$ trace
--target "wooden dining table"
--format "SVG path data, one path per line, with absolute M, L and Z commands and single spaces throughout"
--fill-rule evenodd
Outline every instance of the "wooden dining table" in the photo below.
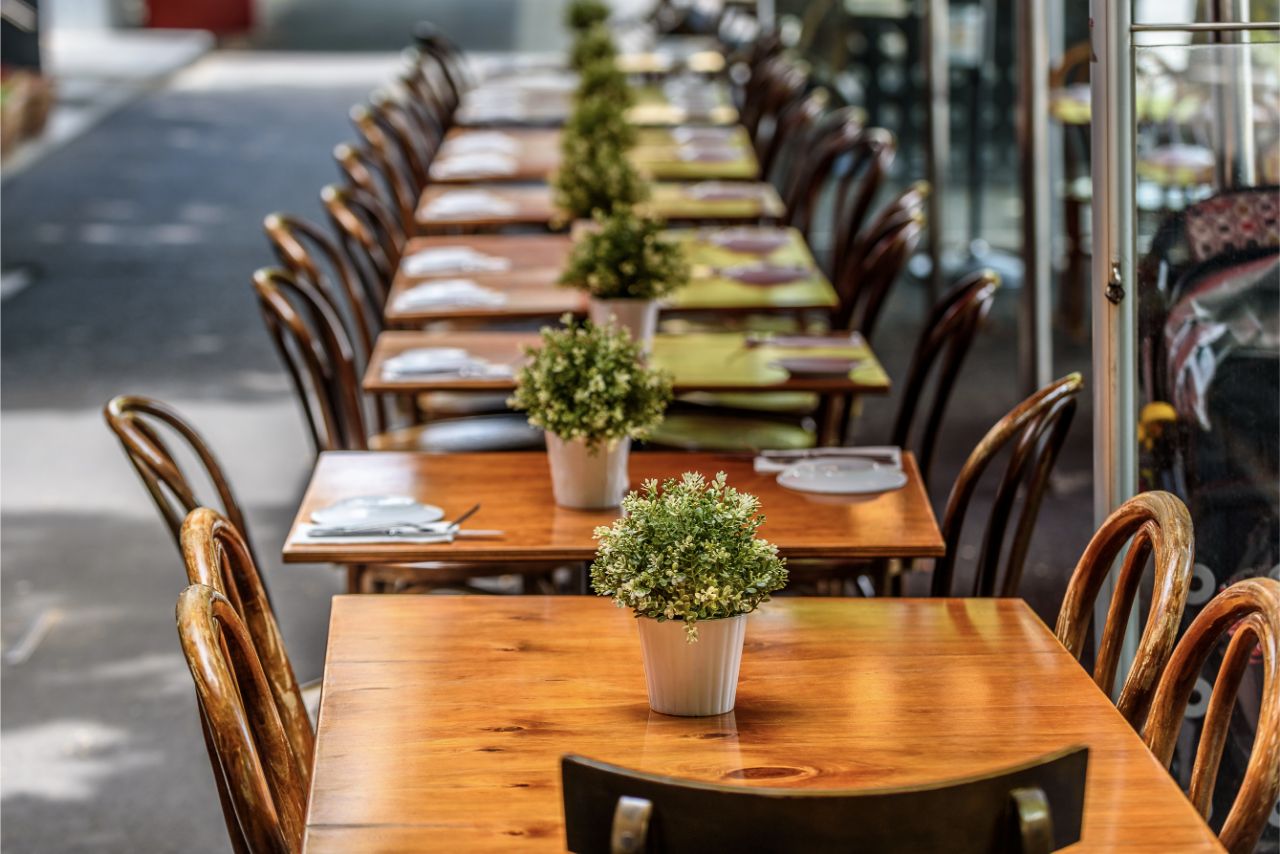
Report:
M 430 181 L 439 184 L 466 184 L 481 181 L 493 183 L 547 181 L 561 166 L 561 130 L 548 128 L 515 128 L 502 131 L 453 128 L 448 133 L 430 168 Z M 760 177 L 759 163 L 745 127 L 733 126 L 713 129 L 675 128 L 642 128 L 637 130 L 636 145 L 627 153 L 631 163 L 645 177 L 654 180 L 754 180 Z
M 744 787 L 851 790 L 924 785 L 991 773 L 1076 745 L 1089 747 L 1081 841 L 1068 850 L 1083 852 L 1207 852 L 1224 850 L 1173 780 L 1093 681 L 1024 602 L 1016 599 L 884 599 L 774 598 L 749 617 L 735 710 L 721 716 L 681 719 L 649 710 L 637 631 L 631 614 L 595 597 L 482 597 L 338 596 L 333 601 L 304 844 L 305 852 L 562 851 L 565 847 L 559 759 L 571 753 L 641 771 Z
M 404 258 L 437 249 L 463 247 L 505 263 L 507 270 L 480 272 L 453 269 L 427 275 L 410 275 L 410 262 L 403 259 L 395 273 L 384 310 L 386 323 L 392 327 L 417 327 L 433 321 L 485 321 L 554 318 L 566 313 L 585 314 L 587 307 L 586 293 L 557 283 L 572 252 L 573 238 L 564 234 L 474 235 L 419 237 L 410 239 L 404 250 Z M 831 309 L 838 304 L 837 292 L 818 266 L 798 229 L 788 228 L 788 245 L 764 257 L 724 250 L 706 242 L 710 229 L 668 229 L 667 238 L 680 241 L 692 269 L 690 282 L 664 299 L 663 313 L 715 312 L 736 313 L 790 312 Z M 501 303 L 445 303 L 407 305 L 402 298 L 408 290 L 434 280 L 464 278 L 502 295 Z M 765 286 L 742 283 L 719 272 L 731 267 L 763 262 L 807 268 L 812 274 L 792 282 Z
M 555 205 L 553 189 L 545 183 L 527 184 L 476 182 L 463 185 L 430 184 L 422 192 L 415 215 L 418 234 L 477 232 L 519 227 L 564 228 L 570 224 L 565 214 Z M 635 207 L 640 213 L 673 223 L 690 222 L 744 223 L 779 220 L 785 213 L 785 206 L 776 189 L 766 182 L 748 181 L 718 182 L 705 181 L 696 183 L 658 182 L 651 184 L 649 198 Z M 479 206 L 449 207 L 461 197 L 468 201 L 481 199 Z
M 596 550 L 593 530 L 618 518 L 617 508 L 585 512 L 555 506 L 547 457 L 542 451 L 441 454 L 377 451 L 340 451 L 321 453 L 282 551 L 286 563 L 379 564 L 427 561 L 498 561 L 506 563 L 592 560 Z M 629 472 L 632 489 L 650 479 L 665 480 L 695 470 L 709 477 L 724 471 L 730 486 L 758 497 L 766 519 L 760 534 L 775 544 L 782 555 L 797 558 L 848 559 L 936 557 L 944 554 L 944 543 L 914 457 L 904 452 L 902 463 L 908 482 L 900 489 L 868 496 L 823 496 L 791 491 L 777 484 L 776 475 L 755 473 L 751 456 L 697 453 L 637 452 L 631 455 Z M 504 531 L 500 537 L 457 538 L 451 543 L 418 543 L 406 538 L 384 543 L 343 538 L 307 538 L 305 533 L 313 512 L 345 499 L 371 495 L 404 495 L 441 508 L 450 519 L 478 502 L 480 509 L 465 526 Z
M 822 394 L 889 394 L 891 380 L 861 335 L 856 332 L 813 338 L 811 342 L 826 341 L 822 347 L 807 346 L 786 346 L 787 338 L 780 338 L 781 345 L 739 332 L 656 334 L 649 364 L 672 374 L 674 392 L 810 392 Z M 526 349 L 540 347 L 541 339 L 537 332 L 503 331 L 384 331 L 378 336 L 362 382 L 366 391 L 380 393 L 413 393 L 437 391 L 510 391 L 515 389 L 515 372 L 527 362 Z M 512 372 L 494 375 L 397 373 L 386 370 L 387 362 L 404 353 L 423 348 L 460 348 L 475 358 Z M 791 374 L 777 360 L 816 357 L 848 359 L 856 363 L 843 374 Z

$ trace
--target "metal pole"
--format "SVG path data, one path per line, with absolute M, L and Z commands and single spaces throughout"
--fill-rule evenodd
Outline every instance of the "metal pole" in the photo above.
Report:
M 1093 317 L 1094 447 L 1094 499 L 1096 524 L 1136 491 L 1136 384 L 1134 264 L 1134 88 L 1131 37 L 1131 0 L 1090 0 L 1092 61 L 1091 78 L 1093 256 L 1091 270 Z M 1095 642 L 1099 637 L 1114 590 L 1114 578 L 1109 576 L 1098 596 L 1094 620 Z M 1124 673 L 1136 654 L 1137 616 L 1132 613 L 1119 667 Z
M 1029 394 L 1052 381 L 1052 361 L 1050 191 L 1048 152 L 1048 57 L 1045 6 L 1042 0 L 1022 0 L 1017 5 L 1018 56 L 1020 76 L 1018 128 L 1023 209 L 1022 229 L 1024 272 L 1019 328 L 1020 378 L 1024 393 Z
M 943 285 L 942 257 L 944 176 L 949 162 L 949 139 L 948 30 L 949 0 L 925 0 L 923 23 L 922 44 L 925 61 L 927 106 L 926 117 L 926 176 L 931 186 L 928 204 L 927 250 L 930 258 L 929 294 L 931 303 L 942 291 Z
M 1248 47 L 1249 35 L 1247 30 L 1235 29 L 1228 30 L 1220 27 L 1211 35 L 1212 43 L 1238 46 L 1219 50 L 1220 79 L 1216 88 L 1216 109 L 1218 145 L 1217 176 L 1219 187 L 1223 189 L 1256 185 L 1256 166 L 1252 93 L 1252 67 Z M 1249 17 L 1248 3 L 1234 0 L 1214 0 L 1209 11 L 1214 21 L 1218 23 L 1245 24 Z

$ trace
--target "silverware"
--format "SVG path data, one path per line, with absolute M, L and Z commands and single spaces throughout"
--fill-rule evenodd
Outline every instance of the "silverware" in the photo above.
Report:
M 386 522 L 375 525 L 357 525 L 318 527 L 310 529 L 308 536 L 315 537 L 369 536 L 386 536 L 420 534 L 425 535 L 437 534 L 451 541 L 454 536 L 468 537 L 481 535 L 498 536 L 502 535 L 502 531 L 459 531 L 460 525 L 480 510 L 481 504 L 477 503 L 449 523 L 433 522 L 424 524 L 405 521 Z

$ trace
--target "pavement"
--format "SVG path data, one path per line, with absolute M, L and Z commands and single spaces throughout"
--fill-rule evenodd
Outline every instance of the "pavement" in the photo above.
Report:
M 0 848 L 50 852 L 226 851 L 227 844 L 171 613 L 185 577 L 174 546 L 102 421 L 100 408 L 113 394 L 130 393 L 156 396 L 180 408 L 208 436 L 247 509 L 291 656 L 302 680 L 321 673 L 329 598 L 342 584 L 330 567 L 280 566 L 276 551 L 301 491 L 311 454 L 299 412 L 267 339 L 249 289 L 250 272 L 271 260 L 259 227 L 264 214 L 279 209 L 319 218 L 318 188 L 337 177 L 329 150 L 352 135 L 345 116 L 349 106 L 390 76 L 395 56 L 212 52 L 4 182 L 2 232 L 5 264 L 25 266 L 31 282 L 4 299 L 0 318 L 0 528 L 0 670 L 5 688 L 0 699 Z M 1024 593 L 1051 621 L 1070 570 L 1091 532 L 1090 417 L 1087 399 L 1065 450 L 1029 559 Z M 1014 381 L 1014 293 L 1004 293 L 966 368 L 955 396 L 934 475 L 939 504 L 969 450 L 990 424 L 1021 397 Z M 922 294 L 905 284 L 893 298 L 877 344 L 892 375 L 902 377 L 923 313 Z M 880 441 L 888 430 L 893 401 L 868 401 L 859 439 Z M 1088 363 L 1083 346 L 1069 344 L 1059 353 L 1059 374 Z M 971 562 L 977 544 L 966 543 L 960 555 Z M 978 518 L 993 486 L 979 496 Z

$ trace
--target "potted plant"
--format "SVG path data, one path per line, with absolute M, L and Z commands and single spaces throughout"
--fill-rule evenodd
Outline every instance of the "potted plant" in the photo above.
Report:
M 622 501 L 622 516 L 610 527 L 597 528 L 598 552 L 590 571 L 593 591 L 633 610 L 637 619 L 650 706 L 659 713 L 688 716 L 717 715 L 733 710 L 747 616 L 787 583 L 788 572 L 774 545 L 756 536 L 764 520 L 757 498 L 729 487 L 723 472 L 710 482 L 696 472 L 661 484 L 650 480 Z
M 555 202 L 565 218 L 589 218 L 598 211 L 607 213 L 619 206 L 631 206 L 647 197 L 648 190 L 627 157 L 625 150 L 606 141 L 597 142 L 586 136 L 566 130 L 562 137 L 562 163 L 553 180 Z
M 669 374 L 646 366 L 641 349 L 626 331 L 613 325 L 599 326 L 588 322 L 576 326 L 567 316 L 564 329 L 543 328 L 541 346 L 525 351 L 529 361 L 517 375 L 517 388 L 509 403 L 513 408 L 528 412 L 528 422 L 545 430 L 555 503 L 575 509 L 600 509 L 618 506 L 627 489 L 627 465 L 631 438 L 642 438 L 661 422 L 672 393 Z
M 603 324 L 613 318 L 646 348 L 650 347 L 656 326 L 659 299 L 688 282 L 691 270 L 679 245 L 662 238 L 660 222 L 637 215 L 631 208 L 616 208 L 608 215 L 596 215 L 597 228 L 583 234 L 576 243 L 560 282 L 589 292 L 589 317 L 595 324 Z
M 603 98 L 622 112 L 629 108 L 635 103 L 635 94 L 626 76 L 612 59 L 601 59 L 589 63 L 581 69 L 578 86 L 575 93 L 575 99 L 579 102 L 594 98 Z
M 626 117 L 626 104 L 619 99 L 593 94 L 575 101 L 575 107 L 566 121 L 564 135 L 576 136 L 595 145 L 605 145 L 626 152 L 634 146 L 637 136 L 636 130 Z
M 602 22 L 578 32 L 570 49 L 569 64 L 574 71 L 582 72 L 588 65 L 602 61 L 616 62 L 617 50 L 612 35 L 607 27 Z
M 610 7 L 601 0 L 572 0 L 566 8 L 565 21 L 568 28 L 576 32 L 582 32 L 588 30 L 597 25 L 605 24 L 610 15 Z

